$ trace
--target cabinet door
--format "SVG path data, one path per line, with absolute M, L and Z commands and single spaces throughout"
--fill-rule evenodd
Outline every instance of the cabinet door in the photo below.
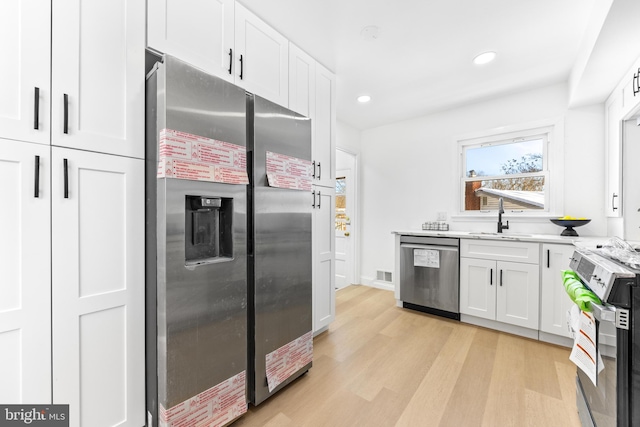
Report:
M 640 92 L 638 92 L 640 83 L 640 61 L 637 61 L 631 71 L 628 72 L 623 81 L 622 92 L 622 116 L 626 116 L 634 110 L 640 103 Z
M 334 231 L 335 211 L 335 189 L 316 188 L 313 202 L 315 204 L 313 218 L 313 305 L 314 333 L 326 327 L 335 319 L 335 235 Z
M 43 404 L 51 402 L 51 339 L 50 218 L 50 203 L 49 180 L 50 148 L 41 145 L 0 139 L 0 249 L 0 401 L 4 404 Z M 40 165 L 38 174 L 36 173 L 37 157 Z M 39 189 L 34 181 L 38 175 Z
M 52 85 L 52 145 L 140 158 L 144 158 L 144 104 L 145 82 L 144 70 L 145 24 L 145 0 L 70 0 L 53 2 Z
M 621 146 L 622 106 L 620 92 L 614 91 L 605 105 L 606 143 L 605 148 L 606 164 L 606 181 L 605 212 L 608 217 L 619 217 L 622 213 L 621 171 L 622 167 L 621 160 Z
M 320 64 L 316 64 L 315 103 L 315 116 L 313 122 L 312 159 L 316 164 L 315 178 L 316 178 L 315 184 L 333 188 L 335 185 L 335 158 L 336 154 L 335 143 L 336 105 L 335 107 L 336 87 L 336 81 L 334 75 Z
M 537 330 L 538 326 L 539 313 L 539 265 L 498 261 L 497 266 L 498 271 L 497 275 L 496 320 L 502 322 Z
M 543 244 L 543 262 L 541 272 L 540 330 L 545 332 L 563 336 L 570 337 L 566 319 L 566 313 L 573 305 L 573 303 L 567 294 L 564 287 L 561 272 L 569 268 L 569 264 L 574 249 L 573 245 Z
M 54 225 L 52 235 L 53 343 L 53 402 L 70 404 L 71 426 L 142 426 L 145 422 L 144 283 L 144 164 L 142 160 L 53 147 L 52 156 L 52 221 Z M 67 189 L 65 198 L 65 159 L 67 163 Z
M 497 286 L 496 279 L 496 261 L 488 260 L 465 258 L 460 258 L 460 312 L 466 314 L 492 320 L 495 320 L 496 312 L 496 290 Z
M 248 91 L 285 107 L 288 107 L 288 40 L 281 35 L 236 1 L 235 8 L 235 84 L 244 88 Z
M 0 137 L 10 139 L 49 144 L 50 56 L 51 0 L 2 0 L 0 4 L 0 56 L 2 63 L 0 70 Z
M 314 59 L 292 43 L 289 43 L 289 109 L 307 117 L 314 119 L 315 107 L 315 69 L 316 63 Z
M 215 75 L 233 83 L 233 72 L 234 8 L 234 0 L 148 0 L 147 11 L 147 40 L 148 46 L 154 49 L 177 57 L 211 74 Z

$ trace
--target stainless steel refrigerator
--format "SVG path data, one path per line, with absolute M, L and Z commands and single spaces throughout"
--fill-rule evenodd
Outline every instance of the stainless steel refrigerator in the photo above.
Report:
M 247 324 L 247 248 L 246 97 L 245 91 L 167 55 L 162 63 L 157 63 L 147 77 L 146 238 L 147 402 L 149 425 L 158 426 L 183 425 L 225 425 L 246 412 Z
M 248 395 L 251 403 L 258 405 L 308 370 L 312 364 L 312 256 L 311 239 L 312 235 L 311 152 L 311 120 L 257 96 L 247 95 L 247 142 L 250 183 L 248 195 L 248 291 L 249 311 L 248 334 L 249 338 Z

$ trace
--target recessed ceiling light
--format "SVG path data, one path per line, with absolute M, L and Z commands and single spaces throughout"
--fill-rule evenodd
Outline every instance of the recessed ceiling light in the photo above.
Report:
M 361 103 L 367 103 L 371 101 L 371 97 L 368 95 L 360 95 L 362 96 L 358 96 L 357 101 Z
M 496 56 L 496 53 L 492 51 L 488 51 L 490 52 L 485 52 L 478 55 L 474 58 L 473 62 L 478 65 L 482 65 L 490 62 L 494 60 Z

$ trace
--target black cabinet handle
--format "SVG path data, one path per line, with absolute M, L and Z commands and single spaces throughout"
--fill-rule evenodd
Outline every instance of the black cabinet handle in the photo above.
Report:
M 632 85 L 634 97 L 636 96 L 636 94 L 640 92 L 640 67 L 638 70 L 638 73 L 633 75 L 633 78 Z
M 37 130 L 39 129 L 39 97 L 40 99 L 39 91 L 40 91 L 38 87 L 35 87 L 34 96 L 34 129 Z
M 318 162 L 318 180 L 321 180 L 321 162 Z
M 312 191 L 313 199 L 312 208 L 315 208 L 316 206 L 316 195 L 315 191 L 316 190 Z
M 229 66 L 228 73 L 231 74 L 232 72 L 232 50 L 230 47 L 229 52 Z
M 64 198 L 67 199 L 69 198 L 68 183 L 68 161 L 66 158 L 63 160 L 64 174 Z
M 64 97 L 64 117 L 63 130 L 64 134 L 68 134 L 68 94 L 64 94 L 63 99 Z
M 321 193 L 322 192 L 318 191 L 318 209 L 322 208 L 321 207 Z
M 312 178 L 316 179 L 316 164 L 315 159 L 312 163 L 313 167 L 313 173 Z
M 500 286 L 503 286 L 503 271 L 501 268 L 500 273 Z
M 35 158 L 34 180 L 34 196 L 35 198 L 39 198 L 39 178 L 40 160 L 40 156 L 36 155 Z
M 547 268 L 550 268 L 550 250 L 547 250 Z
M 490 285 L 494 284 L 493 283 L 493 269 L 490 269 Z
M 614 193 L 612 196 L 612 210 L 615 211 L 619 208 L 614 205 L 615 199 L 616 197 L 617 199 L 618 195 Z
M 239 59 L 240 65 L 240 72 L 239 76 L 242 81 L 243 77 L 243 55 L 241 54 Z

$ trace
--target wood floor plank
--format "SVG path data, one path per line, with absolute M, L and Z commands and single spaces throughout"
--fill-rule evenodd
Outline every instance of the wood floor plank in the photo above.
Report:
M 569 349 L 397 307 L 392 292 L 360 286 L 350 286 L 337 292 L 337 318 L 324 333 L 314 338 L 314 365 L 309 372 L 257 407 L 250 407 L 247 414 L 234 423 L 232 427 L 377 427 L 400 426 L 469 427 L 548 426 L 579 427 L 575 403 L 575 366 L 568 359 Z

